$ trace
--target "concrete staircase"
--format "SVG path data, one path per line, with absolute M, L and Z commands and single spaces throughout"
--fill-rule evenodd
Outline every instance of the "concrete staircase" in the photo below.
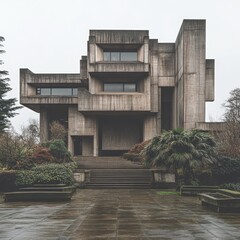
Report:
M 84 187 L 93 189 L 98 188 L 106 189 L 107 188 L 113 188 L 118 189 L 123 188 L 128 189 L 151 188 L 151 171 L 143 168 L 143 166 L 138 163 L 134 163 L 126 160 L 120 157 L 81 157 L 76 160 L 80 169 L 90 170 L 90 176 L 89 183 L 88 181 Z

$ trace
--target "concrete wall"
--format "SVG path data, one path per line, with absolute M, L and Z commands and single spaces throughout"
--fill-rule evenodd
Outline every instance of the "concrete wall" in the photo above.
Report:
M 98 125 L 96 117 L 85 116 L 77 110 L 77 105 L 75 106 L 70 106 L 69 108 L 68 117 L 69 115 L 68 124 L 69 124 L 68 141 L 69 146 L 68 147 L 73 154 L 73 147 L 72 136 L 92 136 L 93 138 L 93 146 L 94 150 L 93 151 L 93 155 L 96 156 L 98 155 Z M 89 151 L 91 150 L 87 150 L 85 151 Z
M 122 127 L 121 122 L 115 121 L 107 126 L 103 126 L 103 148 L 121 150 L 125 148 L 129 149 L 130 144 L 136 143 L 137 133 L 141 133 L 144 141 L 161 133 L 163 110 L 161 106 L 161 88 L 168 87 L 173 87 L 172 113 L 171 126 L 175 128 L 180 127 L 187 129 L 196 128 L 211 128 L 203 124 L 205 117 L 205 101 L 214 101 L 214 60 L 206 60 L 206 31 L 205 20 L 184 20 L 177 37 L 175 43 L 159 43 L 157 39 L 149 39 L 149 31 L 141 30 L 91 30 L 88 43 L 88 53 L 80 61 L 80 74 L 34 74 L 28 69 L 20 69 L 20 103 L 40 113 L 41 141 L 48 139 L 47 127 L 48 121 L 46 106 L 56 105 L 63 105 L 69 109 L 69 137 L 69 149 L 73 150 L 72 137 L 77 136 L 87 137 L 82 143 L 85 147 L 84 154 L 98 154 L 99 138 L 99 119 L 106 115 L 123 113 L 127 116 L 138 115 L 142 121 L 142 130 L 135 130 L 129 134 L 136 127 L 130 123 Z M 56 87 L 62 86 L 75 87 L 79 88 L 77 97 L 67 96 L 36 96 L 36 88 L 40 86 L 47 86 Z M 132 93 L 115 93 L 103 92 L 103 82 L 136 81 L 138 92 Z M 103 62 L 103 51 L 126 51 L 137 51 L 137 62 Z M 120 135 L 124 133 L 126 137 L 124 141 L 119 141 Z
M 205 20 L 184 20 L 179 33 L 176 43 L 176 47 L 177 57 L 176 56 L 177 73 L 176 82 L 180 82 L 183 81 L 183 110 L 182 106 L 179 106 L 179 114 L 182 115 L 181 111 L 183 111 L 184 128 L 187 129 L 194 128 L 196 122 L 203 122 L 205 119 L 205 73 L 206 67 L 205 50 Z M 178 94 L 178 100 L 180 97 Z
M 142 124 L 138 119 L 126 118 L 119 117 L 117 118 L 112 118 L 104 119 L 101 124 L 102 146 L 102 150 L 126 150 L 130 149 L 133 145 L 142 141 Z
M 151 110 L 150 106 L 149 95 L 148 95 L 141 93 L 107 93 L 91 94 L 85 89 L 81 89 L 79 90 L 78 101 L 78 110 L 81 112 L 90 111 L 94 112 L 105 111 L 149 111 Z
M 143 141 L 145 141 L 152 138 L 157 135 L 157 115 L 152 115 L 150 116 L 146 116 L 144 117 L 143 132 Z

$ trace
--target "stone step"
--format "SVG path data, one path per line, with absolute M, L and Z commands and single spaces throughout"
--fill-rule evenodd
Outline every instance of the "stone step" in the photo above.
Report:
M 95 169 L 90 171 L 90 181 L 91 182 L 86 185 L 87 188 L 98 188 L 105 189 L 103 188 L 121 189 L 125 189 L 132 188 L 130 189 L 139 188 L 150 188 L 151 186 L 151 173 L 149 170 L 145 169 Z
M 134 163 L 125 159 L 124 159 L 121 157 L 76 157 L 75 160 L 77 162 L 78 166 L 78 168 L 83 169 L 143 169 L 143 166 L 139 163 Z
M 127 183 L 131 184 L 134 183 L 139 184 L 143 183 L 142 184 L 151 182 L 151 179 L 147 178 L 91 178 L 90 182 L 93 183 L 107 183 L 112 184 L 117 183 L 115 184 L 120 183 L 118 184 L 123 183 Z
M 47 201 L 45 202 L 52 201 L 67 201 L 71 200 L 72 194 L 72 192 L 68 192 L 52 191 L 20 191 L 16 192 L 12 192 L 6 193 L 4 195 L 5 202 L 9 202 L 28 201 Z
M 90 183 L 85 186 L 85 187 L 89 189 L 147 189 L 151 188 L 151 184 L 149 183 L 142 183 L 138 184 L 130 183 L 121 183 L 123 184 L 117 183 L 108 183 L 102 184 Z

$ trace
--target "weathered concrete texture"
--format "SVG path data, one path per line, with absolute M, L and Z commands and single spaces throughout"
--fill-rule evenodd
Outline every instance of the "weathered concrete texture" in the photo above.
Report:
M 125 113 L 130 117 L 134 114 L 140 116 L 143 122 L 143 126 L 141 131 L 142 139 L 146 140 L 166 130 L 180 127 L 186 129 L 195 128 L 199 122 L 205 122 L 205 102 L 214 100 L 214 60 L 206 59 L 206 20 L 184 20 L 175 42 L 169 43 L 162 43 L 155 39 L 150 38 L 147 30 L 90 30 L 87 53 L 80 61 L 80 74 L 35 74 L 27 69 L 20 69 L 20 75 L 21 103 L 39 113 L 41 106 L 52 106 L 61 105 L 68 109 L 69 113 L 68 126 L 68 145 L 70 152 L 74 152 L 72 137 L 93 136 L 93 150 L 94 157 L 101 153 L 101 141 L 99 133 L 99 124 L 98 117 Z M 38 87 L 49 87 L 56 88 L 78 88 L 78 96 L 57 96 L 35 95 Z M 46 141 L 48 131 L 43 129 L 47 124 L 41 124 L 42 139 Z M 162 98 L 167 87 L 172 89 L 168 92 L 170 96 L 167 100 Z M 119 146 L 112 144 L 113 149 L 122 149 L 121 144 L 126 138 L 119 141 Z M 121 58 L 128 52 L 134 57 Z M 134 86 L 132 89 L 125 88 L 128 84 Z M 104 89 L 106 85 L 112 85 L 108 90 Z M 92 146 L 85 144 L 86 149 L 90 149 Z M 123 86 L 116 89 L 116 84 Z M 125 132 L 129 130 L 126 124 Z M 87 154 L 90 150 L 82 151 Z M 41 116 L 41 121 L 46 118 Z M 45 115 L 49 113 L 40 112 Z M 138 130 L 134 135 L 139 134 Z M 113 124 L 117 125 L 117 121 Z
M 79 190 L 74 196 L 70 203 L 51 203 L 47 204 L 33 203 L 14 203 L 8 204 L 4 203 L 0 204 L 0 239 L 26 240 L 35 239 L 41 240 L 66 239 L 72 240 L 101 239 L 117 239 L 121 240 L 142 239 L 206 239 L 211 240 L 224 239 L 228 240 L 239 239 L 240 233 L 240 221 L 239 214 L 218 214 L 208 210 L 200 205 L 198 199 L 194 197 L 166 196 L 158 195 L 155 190 Z

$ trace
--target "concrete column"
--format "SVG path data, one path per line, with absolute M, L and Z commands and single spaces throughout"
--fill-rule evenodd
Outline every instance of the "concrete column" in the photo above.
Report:
M 45 142 L 49 140 L 48 131 L 48 117 L 47 110 L 45 108 L 41 108 L 40 113 L 40 143 Z
M 147 116 L 144 118 L 143 129 L 143 141 L 145 141 L 152 138 L 157 135 L 157 119 L 156 115 L 152 115 L 154 116 Z

